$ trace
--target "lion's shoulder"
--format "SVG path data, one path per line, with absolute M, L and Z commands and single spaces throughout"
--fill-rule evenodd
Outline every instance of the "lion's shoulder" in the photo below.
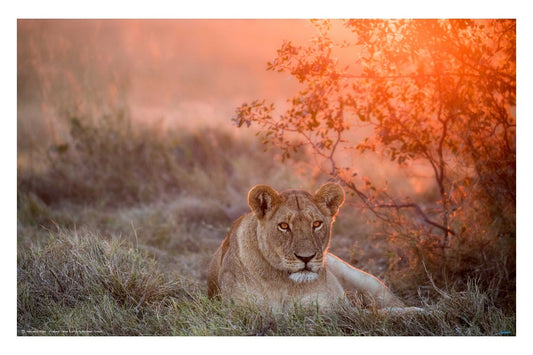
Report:
M 230 247 L 231 239 L 235 238 L 237 234 L 236 232 L 240 229 L 241 226 L 243 221 L 247 215 L 243 215 L 233 222 L 226 236 L 221 245 L 221 261 L 223 260 L 227 252 Z

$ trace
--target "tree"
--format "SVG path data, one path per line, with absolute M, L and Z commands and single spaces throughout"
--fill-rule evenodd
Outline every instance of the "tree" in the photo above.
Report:
M 404 211 L 408 210 L 421 217 L 416 236 L 423 235 L 444 251 L 454 239 L 461 240 L 468 235 L 473 216 L 466 211 L 475 205 L 481 209 L 487 225 L 496 219 L 500 222 L 493 235 L 514 236 L 516 191 L 516 147 L 516 119 L 514 113 L 516 94 L 516 24 L 514 20 L 347 20 L 340 24 L 336 21 L 313 21 L 318 33 L 307 46 L 294 45 L 290 40 L 283 43 L 274 60 L 268 64 L 268 70 L 287 73 L 298 79 L 303 87 L 294 98 L 288 100 L 289 108 L 278 118 L 274 118 L 275 107 L 264 100 L 256 100 L 238 107 L 234 120 L 238 126 L 257 124 L 264 143 L 273 145 L 283 150 L 283 159 L 290 158 L 292 152 L 307 147 L 329 165 L 329 174 L 342 183 L 382 220 L 399 228 L 406 223 Z M 356 171 L 341 164 L 341 154 L 360 154 L 374 150 L 386 155 L 404 169 L 414 162 L 422 162 L 430 167 L 438 194 L 435 200 L 436 213 L 429 213 L 428 208 L 407 198 L 392 197 L 371 182 L 358 176 Z M 353 53 L 349 58 L 343 53 Z M 412 226 L 408 234 L 413 235 Z

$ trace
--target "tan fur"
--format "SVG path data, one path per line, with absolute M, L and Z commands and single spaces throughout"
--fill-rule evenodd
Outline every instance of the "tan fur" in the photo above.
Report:
M 270 307 L 277 310 L 283 310 L 297 302 L 307 304 L 316 302 L 322 307 L 329 307 L 343 298 L 347 292 L 369 294 L 379 307 L 400 307 L 404 304 L 380 281 L 375 277 L 355 268 L 328 252 L 331 235 L 331 227 L 339 208 L 344 201 L 344 191 L 338 184 L 326 183 L 313 195 L 301 190 L 292 190 L 279 193 L 269 186 L 259 185 L 251 189 L 248 195 L 248 202 L 252 211 L 234 222 L 230 231 L 214 255 L 209 266 L 208 277 L 208 297 L 232 298 L 237 302 L 252 302 Z

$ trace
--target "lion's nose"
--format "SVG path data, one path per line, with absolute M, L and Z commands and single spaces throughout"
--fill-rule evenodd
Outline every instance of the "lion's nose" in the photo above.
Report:
M 299 259 L 305 263 L 306 264 L 312 259 L 315 257 L 316 253 L 313 254 L 309 256 L 305 256 L 299 255 L 295 253 L 294 255 Z

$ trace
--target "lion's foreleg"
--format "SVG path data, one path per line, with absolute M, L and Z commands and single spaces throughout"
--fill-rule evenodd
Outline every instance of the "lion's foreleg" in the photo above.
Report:
M 404 303 L 390 291 L 386 285 L 374 276 L 352 266 L 336 256 L 330 253 L 328 253 L 326 261 L 327 267 L 338 279 L 345 290 L 354 292 L 365 293 L 371 296 L 376 302 L 379 307 L 404 307 Z

